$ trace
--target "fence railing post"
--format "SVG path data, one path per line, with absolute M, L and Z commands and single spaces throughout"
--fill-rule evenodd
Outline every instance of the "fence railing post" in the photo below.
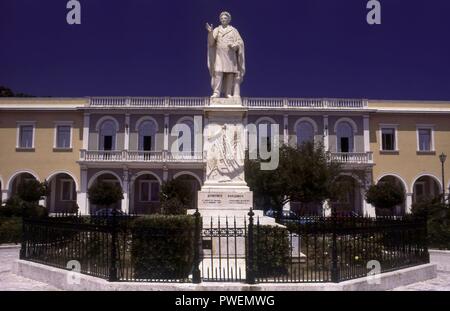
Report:
M 21 242 L 21 246 L 19 255 L 19 259 L 23 259 L 25 258 L 26 250 L 26 246 L 28 242 L 27 240 L 28 234 L 27 236 L 26 231 L 25 218 L 26 220 L 25 214 L 25 210 L 23 207 L 22 214 L 22 227 Z
M 200 218 L 200 214 L 197 207 L 195 214 L 194 212 L 195 222 L 194 244 L 194 254 L 192 278 L 192 282 L 195 283 L 201 283 L 201 275 L 199 267 L 201 260 L 200 254 L 202 246 L 201 223 Z
M 429 263 L 430 263 L 430 256 L 428 246 L 428 217 L 426 213 L 424 217 L 422 220 L 423 232 L 423 236 L 422 240 L 424 244 L 425 258 L 426 262 Z
M 117 212 L 115 207 L 114 207 L 112 212 L 111 233 L 111 247 L 110 260 L 109 279 L 110 283 L 118 280 L 117 271 L 117 221 L 116 214 Z
M 247 248 L 246 269 L 246 283 L 251 284 L 255 284 L 254 258 L 254 243 L 253 224 L 254 220 L 253 219 L 254 213 L 251 207 L 250 210 L 248 214 L 249 218 L 247 234 Z
M 332 207 L 332 245 L 331 256 L 332 254 L 331 263 L 332 264 L 331 271 L 331 281 L 337 283 L 338 283 L 340 279 L 339 272 L 338 263 L 337 236 L 337 218 L 336 207 Z

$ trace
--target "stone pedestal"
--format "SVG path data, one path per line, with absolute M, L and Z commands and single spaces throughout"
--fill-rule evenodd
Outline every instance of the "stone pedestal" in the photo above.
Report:
M 203 218 L 205 228 L 205 223 L 211 224 L 211 218 L 215 225 L 220 220 L 223 225 L 228 217 L 228 222 L 234 222 L 235 217 L 238 226 L 244 226 L 244 219 L 248 218 L 247 214 L 253 205 L 253 195 L 245 181 L 244 171 L 245 149 L 245 117 L 248 109 L 243 106 L 240 98 L 212 98 L 209 106 L 205 108 L 206 123 L 204 145 L 207 160 L 206 177 L 205 182 L 198 194 L 198 208 Z M 259 217 L 259 223 L 275 224 L 272 218 L 264 217 L 262 211 L 255 211 L 255 225 Z

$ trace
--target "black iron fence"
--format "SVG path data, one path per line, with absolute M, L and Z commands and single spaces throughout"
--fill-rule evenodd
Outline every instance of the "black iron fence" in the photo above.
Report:
M 210 281 L 260 283 L 269 282 L 297 283 L 312 282 L 337 282 L 366 276 L 374 272 L 387 272 L 430 262 L 426 241 L 426 220 L 410 217 L 365 218 L 361 217 L 305 217 L 276 226 L 263 224 L 250 210 L 248 218 L 202 218 L 199 213 L 179 219 L 178 223 L 168 227 L 156 222 L 146 223 L 145 217 L 129 216 L 96 217 L 75 215 L 62 215 L 40 219 L 25 219 L 23 223 L 23 240 L 20 255 L 22 259 L 70 270 L 114 281 L 181 282 L 195 282 Z

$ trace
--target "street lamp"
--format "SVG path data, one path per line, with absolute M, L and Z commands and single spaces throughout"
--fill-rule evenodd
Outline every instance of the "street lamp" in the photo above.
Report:
M 445 183 L 444 168 L 444 164 L 446 160 L 447 156 L 446 154 L 442 153 L 439 155 L 440 163 L 441 161 L 442 177 L 442 188 L 443 202 L 445 202 Z

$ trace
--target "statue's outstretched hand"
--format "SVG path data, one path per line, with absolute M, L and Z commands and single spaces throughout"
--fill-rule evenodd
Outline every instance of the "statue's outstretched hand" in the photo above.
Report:
M 213 30 L 213 25 L 211 24 L 206 23 L 206 29 L 208 32 L 212 32 Z

